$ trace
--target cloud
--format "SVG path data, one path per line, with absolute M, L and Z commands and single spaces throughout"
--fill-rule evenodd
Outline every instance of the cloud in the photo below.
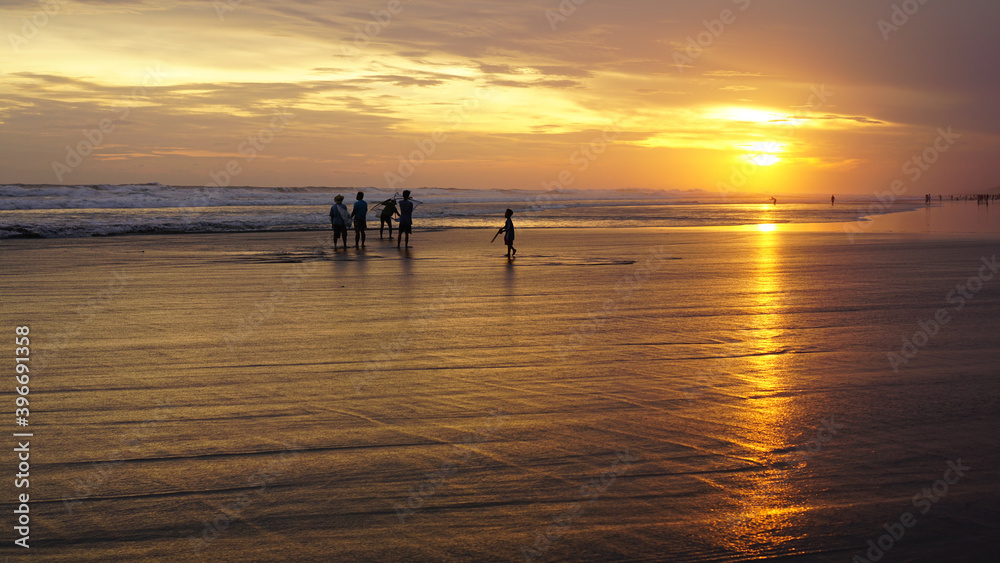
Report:
M 583 86 L 579 81 L 565 79 L 561 80 L 553 80 L 543 79 L 523 81 L 514 80 L 494 79 L 487 82 L 493 86 L 515 88 L 536 88 L 557 89 L 578 88 Z
M 736 77 L 743 78 L 760 78 L 765 76 L 758 72 L 748 72 L 728 70 L 716 70 L 714 71 L 710 71 L 703 73 L 703 76 L 711 77 L 732 78 Z

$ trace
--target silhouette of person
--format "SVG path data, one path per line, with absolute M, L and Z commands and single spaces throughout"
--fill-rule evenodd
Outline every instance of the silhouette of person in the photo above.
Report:
M 380 214 L 380 240 L 382 237 L 385 226 L 388 225 L 389 235 L 389 239 L 392 240 L 392 217 L 398 214 L 396 202 L 395 198 L 391 198 L 379 203 L 383 206 L 383 208 Z
M 355 239 L 355 246 L 357 249 L 360 242 L 361 247 L 365 247 L 366 229 L 366 216 L 368 209 L 368 203 L 363 199 L 364 193 L 359 191 L 356 197 L 356 201 L 353 206 L 351 217 L 354 221 Z
M 513 246 L 515 236 L 515 232 L 512 220 L 513 210 L 508 208 L 505 213 L 506 220 L 505 225 L 498 230 L 498 234 L 502 232 L 504 233 L 504 243 L 508 246 L 507 258 L 512 259 L 516 254 L 516 250 Z
M 778 200 L 774 197 L 772 197 L 771 200 L 773 205 L 776 205 L 777 201 Z
M 834 206 L 835 204 L 835 195 L 831 195 L 831 206 Z
M 346 207 L 343 203 L 344 195 L 337 195 L 334 199 L 335 203 L 331 208 L 330 213 L 332 229 L 334 234 L 334 249 L 336 250 L 338 239 L 342 237 L 345 251 L 347 247 L 347 226 L 350 216 Z
M 399 222 L 397 244 L 397 248 L 400 248 L 400 244 L 403 240 L 404 233 L 406 238 L 405 245 L 406 249 L 410 247 L 409 242 L 410 235 L 412 231 L 412 214 L 414 205 L 410 198 L 410 190 L 404 190 L 402 194 L 403 200 L 398 204 L 399 210 Z

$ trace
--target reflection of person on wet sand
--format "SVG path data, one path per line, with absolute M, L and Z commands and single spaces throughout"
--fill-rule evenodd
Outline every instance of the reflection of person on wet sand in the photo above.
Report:
M 412 231 L 412 213 L 414 208 L 414 204 L 410 197 L 410 190 L 403 190 L 403 201 L 399 202 L 399 224 L 398 231 L 397 248 L 400 248 L 400 243 L 403 241 L 404 233 L 406 238 L 404 247 L 409 248 L 409 238 Z
M 497 234 L 504 233 L 504 243 L 508 246 L 507 258 L 512 259 L 516 254 L 516 250 L 513 246 L 513 243 L 515 235 L 514 228 L 511 218 L 513 214 L 513 210 L 508 208 L 505 213 L 506 220 L 505 225 L 498 230 Z

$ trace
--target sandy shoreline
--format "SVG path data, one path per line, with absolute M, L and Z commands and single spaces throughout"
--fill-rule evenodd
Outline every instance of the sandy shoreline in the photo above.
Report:
M 978 275 L 999 247 L 996 236 L 868 232 L 852 241 L 842 232 L 633 229 L 519 229 L 517 260 L 508 264 L 490 231 L 416 232 L 409 253 L 373 239 L 364 253 L 324 249 L 325 233 L 265 233 L 4 241 L 4 326 L 32 326 L 32 560 L 77 561 L 142 558 L 160 560 L 445 560 L 743 560 L 811 554 L 804 560 L 849 561 L 909 510 L 917 521 L 891 549 L 894 560 L 938 560 L 956 554 L 974 558 L 998 548 L 997 346 L 1000 279 L 984 279 L 961 309 L 948 301 L 949 291 Z M 936 483 L 955 460 L 972 467 L 924 515 L 912 498 Z M 888 359 L 943 308 L 950 317 L 896 372 Z

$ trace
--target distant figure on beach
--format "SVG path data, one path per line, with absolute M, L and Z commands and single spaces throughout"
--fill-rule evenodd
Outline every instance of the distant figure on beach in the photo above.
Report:
M 399 229 L 397 243 L 397 248 L 400 248 L 400 244 L 403 240 L 404 233 L 406 238 L 405 247 L 409 249 L 409 238 L 412 231 L 412 214 L 414 205 L 410 198 L 410 190 L 404 190 L 402 194 L 403 200 L 398 204 L 399 210 Z
M 831 195 L 831 206 L 834 206 L 835 204 L 835 195 Z
M 505 211 L 506 224 L 498 230 L 497 234 L 504 233 L 504 243 L 508 246 L 507 258 L 512 259 L 516 254 L 516 250 L 513 246 L 513 242 L 515 237 L 515 233 L 513 223 L 511 218 L 513 214 L 513 210 L 509 208 Z
M 347 226 L 350 219 L 350 215 L 346 207 L 343 203 L 344 195 L 337 195 L 334 199 L 335 203 L 331 208 L 330 213 L 332 229 L 334 234 L 334 242 L 333 246 L 336 251 L 337 240 L 342 237 L 345 251 L 347 248 Z
M 772 204 L 776 206 L 777 200 L 775 197 L 772 197 L 771 200 Z
M 931 196 L 930 194 L 926 194 L 925 199 L 925 204 L 929 205 L 931 202 Z
M 383 236 L 383 231 L 386 225 L 388 225 L 389 235 L 389 239 L 392 240 L 392 219 L 394 215 L 398 215 L 396 201 L 394 197 L 379 203 L 383 206 L 383 208 L 380 214 L 380 240 Z
M 366 229 L 366 216 L 368 209 L 368 203 L 363 199 L 364 193 L 359 191 L 356 197 L 357 201 L 354 203 L 351 215 L 354 221 L 355 239 L 355 247 L 359 248 L 358 244 L 360 243 L 361 247 L 365 247 Z

